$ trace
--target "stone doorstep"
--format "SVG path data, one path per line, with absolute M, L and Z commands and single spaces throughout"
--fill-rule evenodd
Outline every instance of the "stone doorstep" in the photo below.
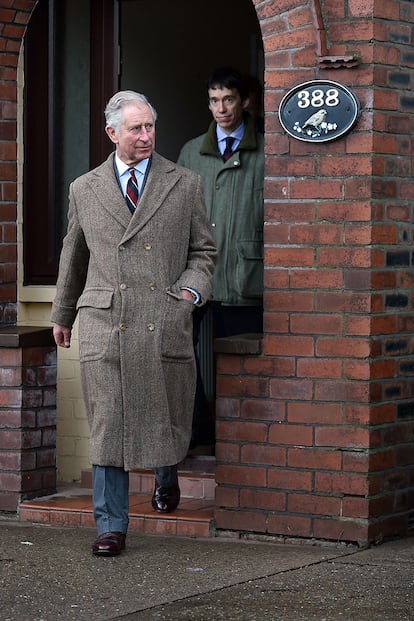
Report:
M 214 460 L 207 458 L 204 464 L 200 463 L 200 459 L 183 461 L 179 469 L 179 475 L 182 498 L 178 509 L 170 514 L 159 514 L 153 511 L 151 501 L 154 483 L 153 471 L 146 470 L 130 473 L 130 491 L 129 530 L 143 534 L 156 535 L 168 535 L 198 537 L 214 537 L 214 491 L 215 487 Z M 61 526 L 84 527 L 95 528 L 92 506 L 91 479 L 91 470 L 84 470 L 80 483 L 58 485 L 58 493 L 22 502 L 19 508 L 19 521 Z

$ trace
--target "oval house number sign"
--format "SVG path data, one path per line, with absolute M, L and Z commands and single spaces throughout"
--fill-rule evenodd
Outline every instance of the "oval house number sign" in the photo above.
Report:
M 347 88 L 335 82 L 326 80 L 315 80 L 297 85 L 284 96 L 279 107 L 279 118 L 282 126 L 289 135 L 299 140 L 310 142 L 325 142 L 335 140 L 350 131 L 354 125 L 360 113 L 360 104 L 355 95 Z

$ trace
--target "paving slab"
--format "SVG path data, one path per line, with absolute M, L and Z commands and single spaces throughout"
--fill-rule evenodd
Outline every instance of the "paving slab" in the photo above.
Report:
M 119 620 L 156 621 L 265 621 L 330 620 L 363 621 L 367 620 L 414 621 L 414 539 L 407 539 L 364 550 L 352 546 L 311 544 L 297 545 L 221 538 L 199 539 L 128 534 L 126 551 L 118 557 L 101 558 L 91 555 L 91 544 L 95 536 L 95 529 L 45 526 L 0 519 L 0 620 L 5 621 L 102 621 Z

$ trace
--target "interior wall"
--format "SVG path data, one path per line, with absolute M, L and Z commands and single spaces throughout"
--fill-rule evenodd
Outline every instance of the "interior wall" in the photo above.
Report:
M 158 111 L 157 134 L 157 152 L 175 161 L 182 145 L 189 139 L 205 131 L 211 119 L 207 104 L 206 82 L 211 72 L 218 66 L 232 66 L 244 73 L 255 75 L 262 80 L 263 72 L 263 48 L 261 34 L 256 12 L 251 0 L 211 0 L 207 3 L 200 0 L 156 0 L 123 0 L 121 4 L 120 40 L 121 44 L 120 88 L 136 90 L 145 94 Z

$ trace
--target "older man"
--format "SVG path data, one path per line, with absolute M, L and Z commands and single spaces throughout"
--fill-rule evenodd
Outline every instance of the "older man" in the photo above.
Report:
M 132 91 L 122 91 L 113 95 L 106 108 L 106 132 L 116 149 L 102 165 L 75 180 L 70 186 L 68 231 L 63 243 L 56 294 L 51 315 L 55 340 L 58 346 L 69 347 L 73 323 L 78 312 L 81 376 L 90 430 L 90 460 L 93 467 L 93 499 L 98 538 L 93 545 L 93 554 L 106 556 L 117 555 L 124 549 L 128 523 L 128 472 L 140 468 L 155 468 L 155 489 L 152 501 L 154 509 L 162 513 L 175 510 L 180 498 L 176 464 L 185 457 L 189 446 L 196 377 L 192 333 L 192 310 L 207 301 L 210 296 L 216 253 L 205 211 L 199 176 L 165 159 L 154 151 L 156 111 L 144 96 Z

